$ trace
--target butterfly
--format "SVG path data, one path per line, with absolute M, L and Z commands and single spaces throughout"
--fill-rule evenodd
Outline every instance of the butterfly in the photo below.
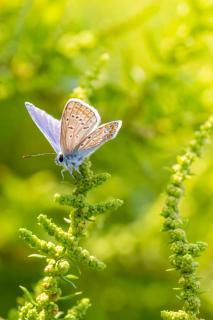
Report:
M 68 100 L 64 108 L 62 115 L 61 120 L 57 120 L 47 113 L 28 102 L 24 103 L 32 119 L 37 126 L 46 138 L 56 153 L 57 155 L 55 159 L 56 165 L 63 166 L 62 173 L 67 170 L 68 170 L 72 176 L 73 168 L 77 171 L 79 167 L 83 162 L 85 158 L 89 156 L 105 143 L 111 139 L 115 138 L 121 127 L 123 121 L 119 120 L 110 122 L 100 125 L 101 118 L 97 110 L 93 107 L 79 99 L 73 98 Z

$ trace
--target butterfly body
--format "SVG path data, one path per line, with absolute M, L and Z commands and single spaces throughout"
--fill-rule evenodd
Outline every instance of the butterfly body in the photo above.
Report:
M 78 168 L 82 163 L 86 157 L 90 156 L 93 153 L 106 142 L 114 138 L 117 134 L 122 124 L 121 120 L 106 123 L 99 126 L 101 120 L 98 111 L 93 107 L 78 99 L 72 98 L 66 103 L 61 120 L 57 120 L 42 110 L 36 107 L 30 103 L 26 102 L 25 105 L 32 119 L 54 149 L 57 155 L 55 161 L 57 165 L 64 167 L 63 171 L 68 170 L 72 176 L 72 169 L 78 170 Z
M 74 152 L 72 154 L 68 155 L 64 155 L 61 153 L 58 154 L 55 159 L 55 163 L 60 166 L 62 166 L 72 174 L 72 168 L 74 168 L 76 170 L 78 170 L 78 168 L 82 163 L 84 159 L 84 157 L 83 156 L 78 154 Z

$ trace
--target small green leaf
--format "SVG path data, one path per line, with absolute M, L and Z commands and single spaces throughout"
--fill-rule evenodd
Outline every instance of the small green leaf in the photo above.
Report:
M 175 271 L 175 268 L 169 268 L 171 269 L 166 269 L 166 272 L 170 272 Z
M 69 279 L 79 279 L 79 277 L 73 274 L 70 274 L 65 276 Z
M 69 300 L 77 296 L 82 294 L 82 292 L 78 292 L 65 296 L 59 297 L 58 301 L 59 300 L 63 300 L 61 301 L 68 300 Z
M 32 254 L 27 257 L 32 258 L 36 258 L 43 259 L 47 257 L 44 255 L 36 254 Z
M 64 221 L 69 224 L 71 223 L 71 220 L 65 217 L 64 216 Z
M 62 276 L 61 275 L 61 279 L 70 284 L 75 288 L 76 288 L 76 285 L 66 277 Z
M 63 316 L 64 312 L 60 311 L 61 312 L 58 312 L 56 316 L 55 315 L 54 319 L 59 319 L 62 314 Z
M 28 290 L 28 289 L 20 285 L 19 287 L 24 293 L 26 297 L 31 303 L 35 304 L 35 302 L 32 297 L 31 294 Z

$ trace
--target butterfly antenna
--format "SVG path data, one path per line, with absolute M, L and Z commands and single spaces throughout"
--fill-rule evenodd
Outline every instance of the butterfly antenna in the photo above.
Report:
M 22 158 L 25 159 L 35 157 L 37 157 L 45 155 L 55 155 L 55 153 L 43 153 L 39 154 L 31 154 L 23 155 Z

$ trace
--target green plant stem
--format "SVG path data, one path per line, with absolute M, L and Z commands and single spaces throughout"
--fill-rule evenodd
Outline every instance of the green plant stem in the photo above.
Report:
M 179 213 L 179 203 L 184 191 L 184 181 L 192 175 L 191 170 L 191 166 L 196 158 L 200 157 L 202 148 L 207 142 L 213 130 L 213 117 L 211 116 L 195 133 L 194 138 L 186 149 L 183 155 L 177 157 L 177 163 L 172 168 L 172 174 L 166 190 L 166 200 L 161 215 L 165 218 L 163 230 L 168 233 L 171 246 L 170 247 L 172 253 L 169 258 L 169 260 L 173 268 L 178 271 L 180 275 L 179 282 L 179 297 L 183 302 L 183 309 L 176 312 L 170 311 L 162 311 L 161 315 L 164 320 L 199 320 L 198 316 L 200 307 L 200 300 L 199 296 L 200 292 L 200 283 L 199 279 L 196 275 L 197 269 L 199 265 L 195 258 L 200 256 L 207 246 L 207 244 L 203 242 L 192 243 L 188 240 L 181 217 Z
M 31 294 L 26 288 L 22 287 L 25 297 L 25 304 L 19 308 L 19 320 L 51 320 L 62 316 L 57 302 L 63 299 L 60 285 L 61 279 L 75 288 L 74 280 L 76 280 L 75 276 L 69 273 L 71 266 L 75 264 L 82 264 L 90 268 L 100 271 L 106 267 L 104 263 L 92 255 L 85 249 L 79 245 L 90 217 L 94 217 L 97 215 L 102 214 L 108 210 L 114 210 L 122 205 L 122 201 L 118 199 L 92 204 L 87 203 L 86 195 L 89 191 L 103 183 L 109 178 L 108 174 L 95 175 L 92 171 L 90 162 L 87 158 L 80 168 L 80 173 L 74 173 L 74 183 L 75 187 L 71 195 L 56 195 L 55 200 L 60 204 L 70 207 L 70 223 L 68 230 L 64 230 L 44 214 L 38 215 L 38 224 L 43 227 L 49 236 L 53 237 L 54 241 L 49 241 L 41 240 L 29 230 L 22 228 L 19 232 L 21 238 L 32 248 L 36 250 L 39 254 L 34 254 L 33 257 L 45 258 L 47 263 L 44 269 L 44 277 L 40 282 L 39 289 L 37 294 Z M 79 320 L 83 318 L 90 305 L 89 299 L 84 298 L 67 311 L 63 319 L 70 320 Z M 65 298 L 77 296 L 78 292 L 73 292 Z

